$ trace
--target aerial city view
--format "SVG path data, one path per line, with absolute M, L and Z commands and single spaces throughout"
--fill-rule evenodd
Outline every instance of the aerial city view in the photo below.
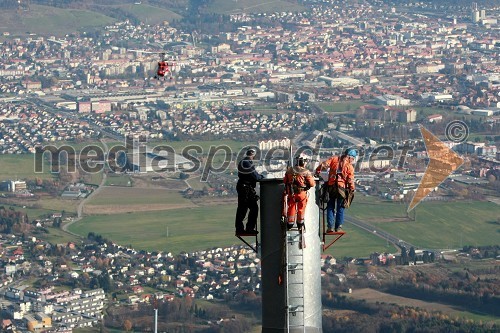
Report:
M 500 332 L 500 5 L 499 1 L 321 0 L 0 0 L 0 332 L 168 332 L 173 333 Z

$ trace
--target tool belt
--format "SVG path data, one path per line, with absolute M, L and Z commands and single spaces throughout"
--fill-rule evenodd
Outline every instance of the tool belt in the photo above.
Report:
M 237 183 L 237 188 L 239 199 L 241 198 L 243 200 L 247 202 L 255 201 L 259 201 L 259 197 L 256 192 L 254 187 L 249 183 Z
M 334 183 L 333 185 L 329 185 L 329 194 L 331 198 L 337 198 L 341 197 L 342 198 L 346 198 L 346 189 L 343 187 L 338 185 L 338 183 Z
M 298 194 L 296 193 L 301 193 L 305 191 L 306 191 L 308 190 L 304 187 L 303 187 L 296 185 L 292 185 L 293 193 Z
M 293 193 L 297 194 L 298 193 L 306 192 L 308 192 L 306 191 L 310 189 L 308 187 L 296 185 L 295 184 L 293 185 L 292 186 Z

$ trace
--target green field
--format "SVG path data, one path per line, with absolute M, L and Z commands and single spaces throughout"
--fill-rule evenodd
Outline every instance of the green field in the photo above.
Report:
M 385 253 L 383 252 L 392 253 L 397 252 L 397 249 L 391 244 L 386 243 L 384 240 L 356 227 L 349 226 L 347 222 L 344 226 L 344 231 L 346 232 L 343 236 L 324 252 L 326 254 L 330 254 L 337 258 L 350 257 L 368 257 L 372 252 Z M 335 239 L 333 236 L 326 236 L 326 246 Z
M 17 154 L 15 155 L 0 155 L 0 171 L 1 169 L 0 181 L 5 180 L 17 178 L 18 179 L 34 179 L 37 177 L 43 179 L 51 179 L 52 177 L 49 171 L 49 165 L 46 163 L 44 163 L 43 168 L 43 173 L 35 173 L 35 154 Z
M 74 242 L 78 243 L 82 240 L 60 229 L 49 227 L 51 228 L 47 228 L 48 232 L 48 234 L 39 234 L 35 235 L 37 238 L 42 239 L 52 244 L 65 244 L 69 242 Z
M 19 211 L 28 214 L 29 219 L 31 220 L 48 217 L 54 213 L 59 213 L 62 211 L 58 210 L 52 210 L 40 208 L 31 208 L 26 206 L 20 205 L 4 204 L 0 204 L 0 206 L 11 207 L 12 207 L 17 211 Z
M 163 211 L 109 215 L 98 215 L 87 217 L 80 223 L 72 226 L 71 231 L 83 235 L 93 231 L 122 244 L 130 244 L 139 249 L 166 249 L 172 252 L 210 248 L 238 243 L 233 234 L 233 224 L 236 205 L 224 204 L 201 208 L 175 209 Z M 417 222 L 383 222 L 383 218 L 402 221 L 406 215 L 406 205 L 360 197 L 346 214 L 363 219 L 392 234 L 421 248 L 455 248 L 467 245 L 489 245 L 498 244 L 498 233 L 500 229 L 495 221 L 498 215 L 498 205 L 486 202 L 461 202 L 451 203 L 424 202 L 417 207 Z M 362 257 L 374 252 L 396 252 L 396 248 L 370 233 L 362 231 L 346 222 L 345 227 L 346 234 L 325 252 L 338 257 Z M 166 242 L 167 226 L 169 230 L 169 238 Z M 142 235 L 138 240 L 135 236 L 138 232 Z M 148 199 L 138 199 L 148 203 Z M 326 241 L 334 239 L 330 235 Z M 467 223 L 471 219 L 474 223 Z M 196 229 L 196 236 L 192 233 Z
M 69 230 L 81 235 L 86 235 L 91 231 L 95 232 L 120 244 L 126 245 L 130 244 L 136 249 L 159 250 L 165 250 L 175 253 L 182 251 L 191 251 L 241 243 L 238 239 L 234 237 L 234 225 L 235 205 L 214 205 L 209 207 L 184 209 L 177 209 L 164 211 L 108 215 L 99 215 L 86 217 L 80 222 L 71 226 Z M 379 238 L 355 228 L 347 228 L 347 234 L 326 252 L 337 257 L 352 256 L 352 257 L 367 256 L 374 251 L 383 252 L 395 252 L 396 249 Z
M 497 221 L 500 211 L 500 207 L 494 203 L 473 201 L 445 202 L 422 202 L 416 208 L 416 221 L 383 222 L 386 220 L 400 220 L 406 216 L 407 205 L 358 196 L 353 205 L 347 213 L 363 220 L 369 222 L 386 231 L 421 248 L 457 248 L 466 245 L 499 245 L 500 226 Z
M 186 183 L 194 190 L 203 190 L 204 187 L 210 185 L 206 182 L 202 182 L 201 180 L 201 176 L 198 176 L 194 177 L 186 179 Z
M 354 113 L 359 107 L 363 105 L 370 104 L 362 101 L 356 100 L 357 101 L 341 102 L 319 102 L 315 103 L 316 105 L 324 111 L 330 113 L 348 113 L 350 112 Z
M 131 244 L 135 249 L 162 250 L 177 253 L 184 251 L 193 251 L 226 245 L 235 244 L 239 242 L 234 236 L 234 221 L 235 207 L 231 205 L 219 205 L 215 207 L 176 209 L 165 211 L 133 213 L 129 214 L 102 215 L 86 217 L 81 221 L 72 225 L 70 231 L 85 236 L 91 231 L 113 240 L 119 244 L 127 245 Z
M 231 14 L 232 13 L 255 13 L 268 12 L 266 13 L 275 12 L 293 12 L 306 10 L 303 6 L 283 0 L 242 0 L 236 1 L 218 0 L 214 0 L 208 6 L 205 11 L 211 13 Z
M 108 174 L 106 179 L 105 186 L 112 186 L 127 187 L 131 187 L 132 185 L 132 181 L 129 175 L 116 175 Z
M 48 197 L 44 197 L 35 203 L 40 204 L 42 208 L 47 210 L 60 212 L 63 211 L 70 213 L 76 214 L 77 207 L 81 200 L 69 199 L 65 199 Z
M 183 198 L 181 194 L 177 191 L 173 191 L 162 189 L 153 189 L 126 187 L 104 187 L 100 192 L 92 197 L 88 202 L 89 205 L 118 205 L 122 206 L 133 205 L 162 204 L 187 205 L 192 203 L 188 200 Z
M 67 9 L 31 4 L 29 11 L 3 10 L 0 13 L 0 21 L 2 22 L 0 32 L 8 31 L 13 35 L 25 35 L 27 32 L 39 34 L 49 34 L 59 36 L 75 31 L 84 31 L 87 29 L 112 23 L 115 20 L 100 13 L 85 10 Z

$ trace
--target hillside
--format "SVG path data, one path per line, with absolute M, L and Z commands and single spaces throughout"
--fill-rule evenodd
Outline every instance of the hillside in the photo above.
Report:
M 112 18 L 102 14 L 87 10 L 75 9 L 64 9 L 40 5 L 31 5 L 30 10 L 22 11 L 2 9 L 0 12 L 0 33 L 8 32 L 14 36 L 20 36 L 29 33 L 34 33 L 42 35 L 62 35 L 76 31 L 84 31 L 93 27 L 103 26 L 114 21 Z
M 139 2 L 135 4 L 127 3 L 128 4 L 109 5 L 97 5 L 94 7 L 96 11 L 104 11 L 107 15 L 112 16 L 116 13 L 119 13 L 124 16 L 149 24 L 157 24 L 166 21 L 176 20 L 182 18 L 182 16 L 169 9 L 163 8 L 145 3 Z
M 39 35 L 50 35 L 61 36 L 76 31 L 83 31 L 101 27 L 117 21 L 127 19 L 144 22 L 151 24 L 156 24 L 166 21 L 170 21 L 182 18 L 182 16 L 168 9 L 158 7 L 147 4 L 129 4 L 97 5 L 88 5 L 85 9 L 63 8 L 58 8 L 50 6 L 32 4 L 28 10 L 19 11 L 14 9 L 2 9 L 0 12 L 0 34 L 7 32 L 13 36 L 24 36 L 28 33 L 35 33 Z
M 204 11 L 208 13 L 230 14 L 241 13 L 255 13 L 264 12 L 268 13 L 275 12 L 280 12 L 284 11 L 293 12 L 305 10 L 305 7 L 288 1 L 280 0 L 211 0 Z

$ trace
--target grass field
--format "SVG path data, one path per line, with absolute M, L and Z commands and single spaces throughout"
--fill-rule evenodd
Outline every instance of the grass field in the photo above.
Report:
M 206 12 L 226 14 L 237 13 L 245 13 L 278 12 L 293 12 L 306 10 L 303 6 L 286 1 L 280 0 L 241 0 L 237 1 L 215 0 L 210 4 L 206 10 Z
M 355 227 L 351 227 L 347 224 L 345 224 L 344 231 L 347 233 L 324 252 L 326 254 L 330 254 L 336 258 L 351 257 L 368 257 L 372 252 L 385 253 L 383 252 L 392 253 L 397 252 L 397 249 L 391 244 L 386 243 L 383 239 L 377 237 L 372 234 Z M 327 236 L 326 241 L 327 245 L 335 238 L 331 236 Z
M 494 203 L 473 201 L 447 202 L 423 202 L 416 207 L 416 221 L 392 222 L 387 221 L 400 219 L 406 216 L 407 205 L 358 196 L 348 213 L 367 222 L 375 224 L 382 229 L 402 239 L 422 248 L 457 248 L 466 245 L 499 245 L 500 225 L 496 222 L 500 213 L 500 207 Z
M 43 168 L 43 173 L 35 173 L 34 167 L 35 159 L 33 154 L 17 154 L 15 155 L 1 155 L 0 160 L 0 171 L 1 169 L 0 181 L 5 180 L 17 178 L 20 179 L 34 179 L 37 177 L 43 179 L 51 179 L 52 177 L 49 171 L 49 165 L 45 162 Z
M 70 231 L 82 235 L 87 235 L 90 230 L 120 244 L 131 245 L 136 249 L 161 250 L 177 253 L 184 251 L 192 251 L 239 243 L 234 236 L 234 221 L 235 207 L 231 205 L 220 205 L 216 207 L 211 207 L 183 209 L 176 209 L 165 211 L 110 215 L 108 216 L 101 215 L 85 217 L 82 221 L 71 226 Z
M 59 212 L 64 211 L 70 213 L 76 213 L 77 207 L 81 200 L 65 199 L 48 197 L 44 197 L 36 203 L 40 204 L 44 209 Z
M 54 213 L 59 213 L 62 211 L 56 210 L 42 209 L 34 208 L 30 208 L 25 206 L 19 205 L 6 205 L 0 204 L 0 206 L 11 207 L 13 207 L 16 211 L 20 211 L 24 213 L 28 214 L 29 219 L 32 220 L 40 218 L 43 218 L 51 215 Z
M 132 181 L 129 175 L 115 175 L 109 174 L 106 179 L 105 186 L 112 186 L 127 187 L 131 187 L 132 185 Z
M 195 190 L 203 190 L 204 187 L 209 185 L 208 184 L 207 182 L 202 182 L 201 180 L 201 176 L 196 176 L 198 177 L 193 177 L 186 180 L 186 183 L 189 184 L 190 187 Z
M 80 222 L 70 227 L 71 231 L 81 235 L 87 235 L 91 230 L 120 244 L 132 244 L 136 249 L 159 250 L 166 250 L 176 253 L 183 251 L 191 251 L 240 243 L 234 236 L 234 218 L 236 206 L 232 204 L 224 204 L 184 209 L 175 209 L 164 211 L 108 215 L 98 215 L 86 217 Z M 347 234 L 326 252 L 337 257 L 352 256 L 352 257 L 367 256 L 374 251 L 385 252 L 395 252 L 394 248 L 379 238 L 355 228 L 347 228 Z
M 363 105 L 369 104 L 371 103 L 366 103 L 362 101 L 359 101 L 355 100 L 357 101 L 341 102 L 320 102 L 314 103 L 324 111 L 330 113 L 347 113 L 356 111 L 359 107 Z
M 15 10 L 1 10 L 0 15 L 1 26 L 0 32 L 8 31 L 13 35 L 24 35 L 28 32 L 40 34 L 51 34 L 56 36 L 63 35 L 69 32 L 88 29 L 93 27 L 102 26 L 112 23 L 114 20 L 100 13 L 84 10 L 67 9 L 31 4 L 29 11 L 23 11 L 19 13 Z
M 37 238 L 42 239 L 51 243 L 52 244 L 65 244 L 69 242 L 73 242 L 77 243 L 81 242 L 79 238 L 72 235 L 57 228 L 48 228 L 46 229 L 50 232 L 47 234 L 42 234 L 36 235 Z
M 188 205 L 190 201 L 183 198 L 179 192 L 170 190 L 153 188 L 149 189 L 143 188 L 128 188 L 108 187 L 104 187 L 101 191 L 89 200 L 88 205 L 110 205 L 157 204 L 184 204 Z

